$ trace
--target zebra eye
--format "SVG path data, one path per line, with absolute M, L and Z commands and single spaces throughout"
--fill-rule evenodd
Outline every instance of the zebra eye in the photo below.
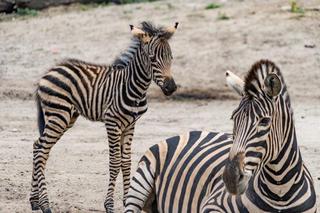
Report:
M 259 126 L 261 126 L 265 127 L 269 125 L 271 121 L 271 118 L 269 117 L 263 117 L 259 122 Z

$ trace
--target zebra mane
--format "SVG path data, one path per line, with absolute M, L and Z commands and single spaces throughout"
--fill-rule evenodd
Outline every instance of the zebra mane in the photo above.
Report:
M 133 37 L 129 46 L 126 50 L 122 53 L 113 61 L 112 65 L 118 68 L 125 68 L 134 57 L 137 50 L 140 46 L 141 42 L 138 38 Z M 140 24 L 141 25 L 141 29 L 147 33 L 152 37 L 164 33 L 164 28 L 160 27 L 155 27 L 151 22 L 147 22 L 145 21 Z
M 279 68 L 275 65 L 275 63 L 269 60 L 262 59 L 253 64 L 251 68 L 244 79 L 244 90 L 246 94 L 250 96 L 250 95 L 249 91 L 256 93 L 260 91 L 257 91 L 253 84 L 258 84 L 260 88 L 261 90 L 262 88 L 261 87 L 264 83 L 264 79 L 268 73 L 274 73 L 278 75 L 281 80 L 282 84 L 284 84 L 284 81 L 281 73 Z
M 112 66 L 114 66 L 121 69 L 121 68 L 125 68 L 133 58 L 136 52 L 140 45 L 140 40 L 137 38 L 132 38 L 131 42 L 128 48 L 122 53 L 113 61 Z
M 159 35 L 165 33 L 164 28 L 162 27 L 155 27 L 151 22 L 147 22 L 145 21 L 141 23 L 141 28 L 144 32 L 148 33 L 151 37 L 154 36 Z
M 249 71 L 244 80 L 244 91 L 250 98 L 254 95 L 252 94 L 262 93 L 263 91 L 262 85 L 264 85 L 264 80 L 268 73 L 275 73 L 280 78 L 282 85 L 282 90 L 280 95 L 282 96 L 287 104 L 291 111 L 292 112 L 290 97 L 282 74 L 280 70 L 277 65 L 273 62 L 272 61 L 263 59 L 259 61 L 252 65 L 251 69 Z M 256 86 L 254 85 L 259 85 L 259 90 L 261 91 L 258 91 Z

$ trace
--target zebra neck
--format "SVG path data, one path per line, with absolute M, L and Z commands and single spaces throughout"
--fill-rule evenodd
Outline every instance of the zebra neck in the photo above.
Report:
M 253 184 L 257 187 L 252 187 L 259 190 L 259 195 L 264 196 L 267 200 L 280 201 L 289 201 L 292 197 L 293 194 L 297 193 L 303 184 L 305 180 L 303 167 L 303 163 L 300 151 L 298 146 L 294 127 L 292 127 L 291 134 L 287 136 L 287 141 L 285 141 L 280 152 L 279 153 L 277 158 L 269 163 L 262 169 L 260 173 L 257 177 Z
M 145 97 L 147 90 L 148 89 L 151 82 L 151 62 L 149 58 L 146 54 L 141 47 L 139 47 L 134 57 L 131 61 L 126 68 L 127 78 L 126 77 L 127 82 L 126 82 L 130 88 L 132 92 L 132 93 L 136 98 L 140 98 Z

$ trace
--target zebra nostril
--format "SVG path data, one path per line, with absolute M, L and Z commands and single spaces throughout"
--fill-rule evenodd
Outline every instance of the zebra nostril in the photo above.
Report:
M 245 175 L 241 174 L 240 173 L 238 181 L 241 182 L 243 180 L 244 176 Z

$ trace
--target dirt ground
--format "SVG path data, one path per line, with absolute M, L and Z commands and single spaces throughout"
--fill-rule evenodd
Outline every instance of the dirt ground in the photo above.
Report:
M 238 99 L 225 87 L 224 74 L 225 70 L 230 69 L 243 76 L 253 62 L 261 58 L 271 59 L 279 65 L 285 77 L 293 103 L 298 137 L 304 160 L 313 175 L 319 201 L 320 191 L 320 145 L 319 141 L 320 121 L 320 12 L 315 9 L 320 7 L 319 0 L 297 1 L 306 9 L 303 14 L 291 13 L 284 10 L 288 5 L 288 0 L 254 1 L 220 1 L 223 7 L 213 10 L 203 9 L 212 1 L 171 1 L 92 8 L 86 6 L 58 7 L 41 12 L 35 17 L 0 16 L 0 212 L 31 212 L 28 201 L 31 176 L 32 142 L 37 138 L 35 105 L 32 96 L 37 81 L 50 66 L 66 57 L 73 57 L 93 62 L 110 63 L 128 44 L 130 39 L 129 24 L 136 24 L 144 20 L 150 20 L 157 24 L 170 25 L 176 21 L 180 22 L 179 29 L 171 42 L 174 59 L 172 70 L 179 88 L 175 96 L 169 99 L 163 97 L 159 89 L 153 85 L 150 89 L 149 95 L 152 99 L 149 104 L 149 110 L 138 123 L 133 143 L 133 168 L 146 149 L 151 145 L 168 137 L 192 130 L 232 131 L 232 124 L 229 119 L 232 111 L 238 104 Z M 105 128 L 102 123 L 93 123 L 80 118 L 73 129 L 68 131 L 51 152 L 46 172 L 49 196 L 54 212 L 103 212 L 103 203 L 106 192 L 108 168 L 108 153 Z M 117 212 L 121 212 L 121 199 L 122 195 L 121 178 L 118 179 L 116 202 Z M 229 17 L 228 21 L 219 19 L 223 14 Z M 197 99 L 185 99 L 192 97 Z

